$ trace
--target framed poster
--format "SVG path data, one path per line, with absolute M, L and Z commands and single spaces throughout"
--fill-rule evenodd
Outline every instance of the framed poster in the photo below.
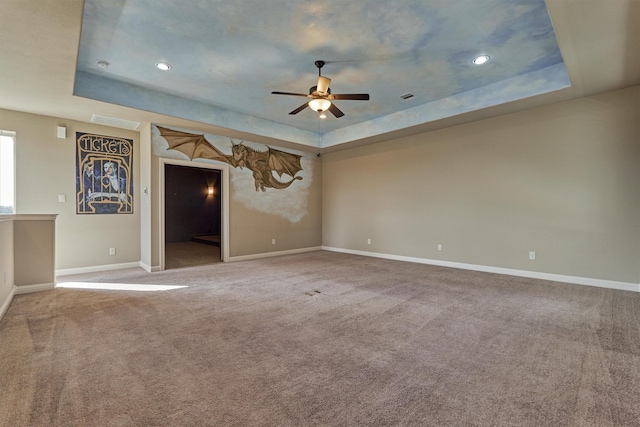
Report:
M 133 140 L 122 138 L 76 132 L 76 192 L 77 214 L 133 214 Z

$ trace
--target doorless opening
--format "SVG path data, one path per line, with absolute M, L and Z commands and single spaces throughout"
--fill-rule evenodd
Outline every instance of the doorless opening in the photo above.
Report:
M 185 162 L 174 162 L 165 161 L 162 168 L 163 196 L 162 213 L 163 233 L 162 250 L 163 269 L 169 269 L 214 263 L 225 260 L 227 244 L 225 240 L 226 215 L 225 198 L 225 169 L 208 165 L 201 167 Z

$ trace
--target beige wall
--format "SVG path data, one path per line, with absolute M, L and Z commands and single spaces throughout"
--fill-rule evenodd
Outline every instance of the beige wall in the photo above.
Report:
M 153 190 L 151 170 L 152 168 L 150 123 L 143 124 L 140 134 L 140 187 L 140 199 L 141 197 L 140 210 L 141 225 L 140 236 L 140 260 L 145 269 L 149 271 L 160 264 L 157 259 L 155 265 L 153 260 L 152 235 L 153 237 L 152 221 L 153 212 L 151 203 L 152 201 L 152 188 Z
M 139 161 L 140 157 L 138 132 L 80 122 L 5 110 L 0 110 L 0 129 L 16 131 L 16 213 L 58 214 L 56 225 L 56 270 L 136 262 L 140 262 L 140 210 Z M 75 198 L 75 135 L 77 131 L 134 139 L 134 213 L 118 215 L 76 215 Z M 56 128 L 59 124 L 67 127 L 67 139 L 56 138 Z M 66 203 L 58 203 L 58 195 L 66 195 Z M 109 255 L 108 250 L 111 246 L 116 248 L 116 255 Z
M 327 154 L 323 158 L 323 246 L 378 253 L 635 283 L 640 280 L 640 87 L 627 89 L 368 146 Z M 536 251 L 537 260 L 528 260 L 528 251 Z M 443 244 L 443 251 L 437 251 L 437 244 Z
M 14 267 L 14 283 L 17 287 L 25 285 L 52 285 L 55 281 L 55 216 L 51 219 L 44 219 L 18 220 L 14 221 L 14 243 L 13 247 Z
M 16 214 L 58 214 L 56 225 L 56 270 L 70 270 L 142 262 L 146 268 L 157 269 L 160 264 L 160 217 L 159 158 L 151 154 L 151 141 L 150 124 L 142 124 L 140 132 L 6 110 L 0 110 L 0 129 L 16 131 Z M 75 192 L 75 134 L 79 131 L 134 139 L 134 213 L 130 215 L 77 215 L 74 202 Z M 230 202 L 230 257 L 321 246 L 321 168 L 319 159 L 313 159 L 313 183 L 309 191 L 308 215 L 296 224 L 271 215 L 247 209 L 238 203 Z M 67 127 L 67 139 L 56 138 L 56 128 L 59 124 Z M 66 203 L 58 203 L 58 195 L 66 195 Z M 116 248 L 116 255 L 109 255 L 108 250 L 111 246 Z M 149 188 L 149 196 L 143 193 L 144 188 Z M 277 244 L 271 245 L 271 238 L 276 238 Z
M 299 222 L 293 222 L 276 215 L 263 212 L 253 209 L 247 208 L 234 197 L 234 193 L 239 191 L 251 193 L 249 197 L 256 193 L 253 185 L 248 187 L 236 188 L 230 179 L 229 216 L 229 254 L 230 258 L 277 252 L 320 247 L 322 243 L 321 221 L 322 209 L 322 171 L 321 160 L 311 153 L 303 153 L 303 156 L 311 166 L 311 170 L 307 179 L 312 179 L 308 190 L 306 215 Z M 159 249 L 160 243 L 157 237 L 161 228 L 159 211 L 160 201 L 160 177 L 162 172 L 160 156 L 153 155 L 151 169 L 153 191 L 152 204 L 152 228 L 154 232 L 152 260 L 154 268 L 159 264 L 160 253 Z M 247 174 L 251 177 L 251 171 L 247 169 L 236 169 L 229 167 L 229 174 Z M 279 191 L 291 192 L 296 190 L 295 182 L 291 187 L 284 190 L 267 189 L 268 192 Z M 191 163 L 196 167 L 202 164 L 201 159 Z M 276 245 L 271 244 L 272 239 L 276 239 Z
M 13 221 L 9 218 L 4 218 L 0 215 L 0 318 L 3 314 L 1 308 L 8 299 L 14 285 L 14 260 L 13 245 L 14 241 L 13 226 Z
M 331 153 L 312 161 L 313 180 L 308 199 L 308 215 L 297 223 L 248 208 L 230 198 L 230 257 L 320 246 L 361 251 L 636 283 L 640 282 L 640 122 L 640 87 L 636 87 L 368 146 Z M 159 158 L 150 154 L 150 126 L 143 126 L 142 133 L 0 109 L 0 129 L 17 131 L 17 213 L 44 213 L 59 214 L 56 224 L 56 270 L 142 262 L 151 266 L 159 266 Z M 134 139 L 135 195 L 134 215 L 75 215 L 75 131 L 117 136 Z M 68 139 L 55 138 L 56 125 L 67 126 Z M 537 260 L 529 261 L 527 252 L 536 250 Z M 58 203 L 57 194 L 66 194 L 67 203 Z M 108 247 L 117 247 L 117 255 L 108 256 Z M 145 198 L 141 190 L 149 186 L 150 196 Z M 443 244 L 443 252 L 436 251 L 436 244 Z M 0 280 L 0 294 L 5 291 Z
M 14 293 L 25 293 L 53 289 L 55 278 L 55 223 L 56 215 L 15 215 L 0 215 L 0 319 L 2 318 L 12 300 Z
M 313 181 L 309 190 L 309 196 L 307 200 L 307 214 L 299 222 L 295 223 L 276 215 L 260 212 L 246 207 L 231 197 L 230 206 L 230 257 L 256 254 L 322 246 L 321 220 L 322 210 L 321 204 L 322 200 L 322 181 L 321 177 L 322 169 L 320 160 L 313 160 L 311 164 Z M 283 190 L 276 190 L 270 189 L 267 191 L 290 191 L 294 188 Z M 272 244 L 272 239 L 276 239 L 276 245 Z M 236 171 L 231 170 L 231 173 L 244 173 Z

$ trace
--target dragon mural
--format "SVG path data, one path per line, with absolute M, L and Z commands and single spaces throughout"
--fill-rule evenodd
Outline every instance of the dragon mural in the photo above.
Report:
M 303 178 L 295 175 L 302 170 L 300 160 L 301 156 L 289 153 L 267 146 L 267 151 L 259 151 L 247 146 L 242 142 L 236 143 L 231 139 L 232 151 L 231 155 L 225 154 L 210 143 L 203 135 L 169 129 L 160 126 L 156 126 L 160 133 L 169 145 L 168 149 L 180 151 L 185 154 L 192 160 L 198 158 L 220 161 L 241 169 L 247 168 L 252 171 L 255 184 L 255 190 L 264 192 L 267 188 L 271 188 L 280 190 L 288 188 L 293 182 Z M 274 176 L 274 171 L 281 178 L 285 174 L 292 178 L 284 183 Z

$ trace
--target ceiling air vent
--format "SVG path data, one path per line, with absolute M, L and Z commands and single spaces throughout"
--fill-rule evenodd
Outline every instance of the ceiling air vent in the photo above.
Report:
M 403 95 L 401 95 L 401 98 L 406 100 L 407 99 L 414 97 L 415 96 L 411 93 L 407 93 Z
M 115 118 L 93 114 L 91 121 L 93 123 L 110 126 L 122 128 L 131 130 L 135 130 L 139 127 L 141 123 L 117 118 Z

